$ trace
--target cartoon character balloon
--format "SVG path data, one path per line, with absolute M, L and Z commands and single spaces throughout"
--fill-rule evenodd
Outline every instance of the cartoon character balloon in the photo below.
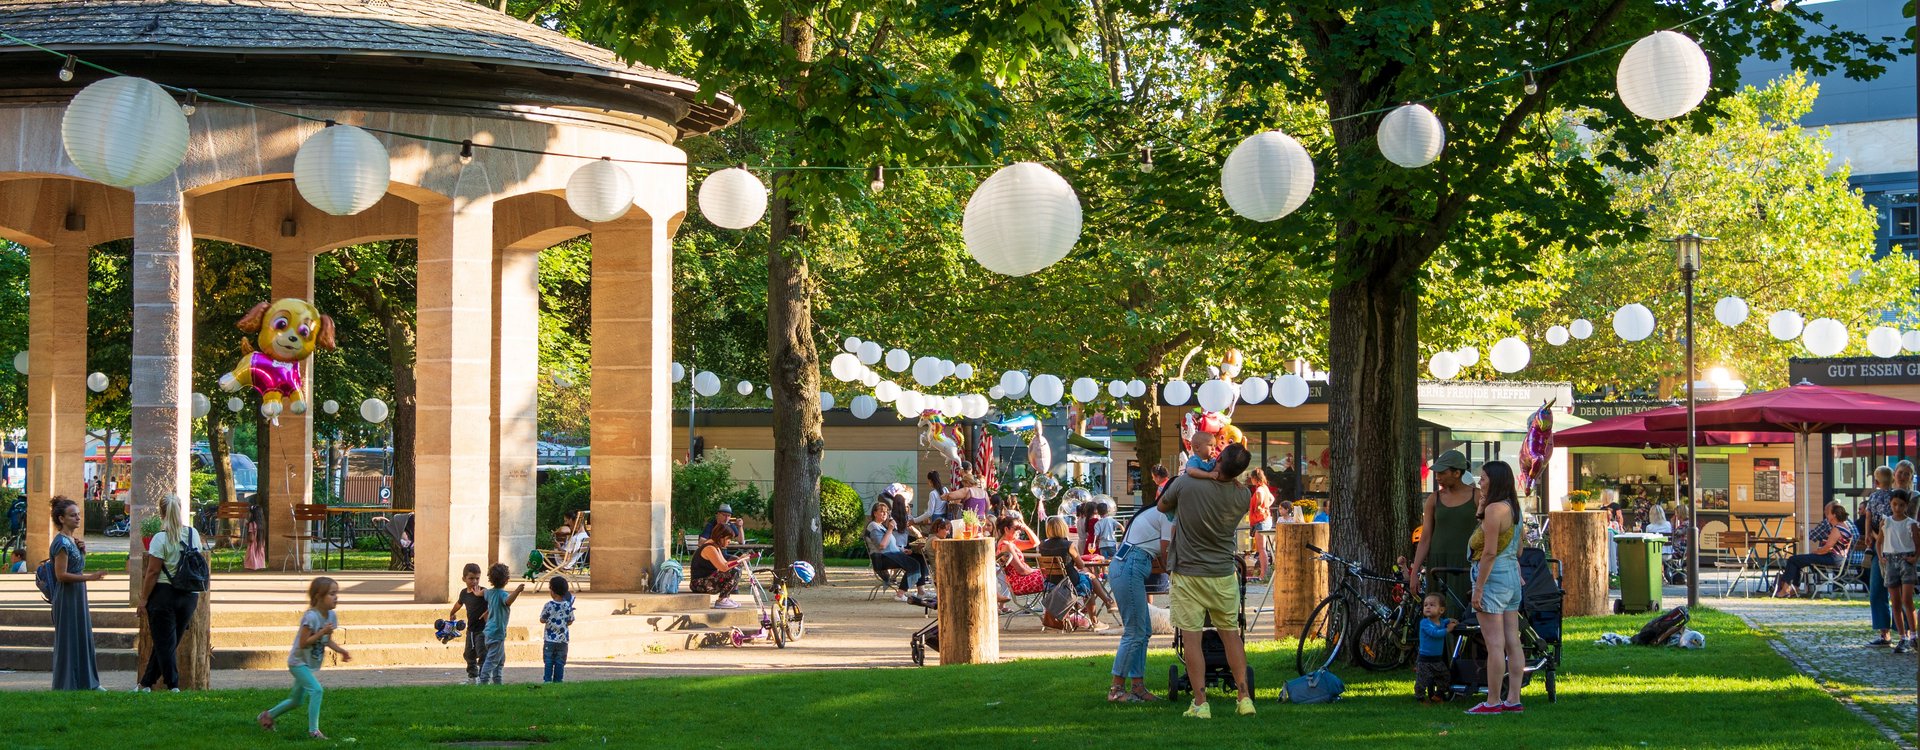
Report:
M 948 461 L 950 468 L 957 471 L 964 462 L 955 435 L 951 435 L 945 430 L 948 420 L 938 412 L 931 410 L 922 412 L 919 422 L 922 432 L 919 438 L 920 445 L 924 448 L 931 449 L 938 453 Z
M 318 349 L 333 350 L 335 346 L 334 321 L 304 300 L 287 298 L 255 305 L 236 325 L 241 331 L 256 335 L 256 341 L 247 343 L 247 352 L 232 371 L 221 376 L 220 385 L 224 391 L 234 391 L 250 385 L 262 398 L 260 413 L 277 423 L 283 409 L 297 415 L 307 413 L 309 406 L 299 365 Z

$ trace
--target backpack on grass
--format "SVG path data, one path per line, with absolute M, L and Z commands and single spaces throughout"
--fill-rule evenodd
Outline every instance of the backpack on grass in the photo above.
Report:
M 1634 645 L 1663 645 L 1675 636 L 1685 630 L 1690 621 L 1690 615 L 1686 606 L 1678 606 L 1656 617 L 1645 625 L 1631 640 Z

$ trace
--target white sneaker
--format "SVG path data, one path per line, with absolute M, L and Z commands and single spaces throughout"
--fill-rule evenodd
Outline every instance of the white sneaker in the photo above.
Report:
M 740 606 L 738 603 L 730 599 L 720 599 L 713 604 L 713 608 L 720 609 L 735 609 Z
M 903 591 L 896 591 L 894 598 L 896 602 L 908 602 L 908 595 Z
M 173 693 L 178 693 L 181 691 L 177 688 L 170 688 L 168 692 Z
M 143 686 L 137 686 L 133 690 L 133 692 L 140 693 L 148 693 L 152 692 L 151 688 Z

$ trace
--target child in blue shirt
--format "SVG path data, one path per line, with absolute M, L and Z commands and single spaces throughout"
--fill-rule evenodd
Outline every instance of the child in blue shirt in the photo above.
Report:
M 511 592 L 504 589 L 511 573 L 506 565 L 497 563 L 489 567 L 488 578 L 492 586 L 483 593 L 487 606 L 487 614 L 484 627 L 485 651 L 478 684 L 501 684 L 505 657 L 505 641 L 511 606 L 525 588 L 524 582 Z
M 1447 688 L 1450 681 L 1449 671 L 1444 657 L 1445 637 L 1455 628 L 1455 622 L 1444 617 L 1445 609 L 1441 596 L 1437 593 L 1425 595 L 1422 608 L 1423 619 L 1418 624 L 1419 640 L 1416 667 L 1416 700 L 1435 703 L 1443 702 L 1442 692 Z
M 1216 435 L 1198 430 L 1191 438 L 1192 454 L 1185 465 L 1183 473 L 1187 476 L 1202 479 L 1219 479 L 1216 464 L 1214 446 Z
M 552 600 L 544 605 L 539 619 L 544 626 L 543 665 L 543 682 L 563 683 L 569 640 L 569 627 L 575 618 L 573 597 L 567 578 L 555 574 L 549 584 Z

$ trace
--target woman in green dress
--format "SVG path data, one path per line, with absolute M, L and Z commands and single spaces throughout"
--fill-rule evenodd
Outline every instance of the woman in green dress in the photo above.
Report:
M 1436 575 L 1430 579 L 1452 592 L 1452 596 L 1441 594 L 1450 617 L 1458 617 L 1471 592 L 1471 583 L 1465 571 L 1469 565 L 1469 540 L 1479 523 L 1476 517 L 1476 478 L 1470 471 L 1470 463 L 1464 454 L 1456 450 L 1449 450 L 1436 457 L 1431 466 L 1439 488 L 1425 500 L 1422 523 L 1413 561 L 1404 567 L 1409 592 L 1420 591 L 1419 576 L 1424 566 L 1431 568 L 1455 568 L 1462 572 Z

